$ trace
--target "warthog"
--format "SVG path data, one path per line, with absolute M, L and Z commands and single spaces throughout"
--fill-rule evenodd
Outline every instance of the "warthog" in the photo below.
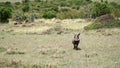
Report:
M 72 42 L 74 46 L 73 50 L 74 49 L 79 50 L 78 46 L 80 41 L 79 37 L 80 35 L 80 33 L 76 34 L 75 34 L 73 39 Z

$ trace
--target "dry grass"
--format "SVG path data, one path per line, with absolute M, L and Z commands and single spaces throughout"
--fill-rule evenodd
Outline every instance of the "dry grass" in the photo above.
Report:
M 4 2 L 8 1 L 13 2 L 22 2 L 22 0 L 0 0 L 0 2 Z
M 54 33 L 58 33 L 62 31 L 63 32 L 67 32 L 64 30 L 74 30 L 72 31 L 76 30 L 80 30 L 85 26 L 91 23 L 92 22 L 88 22 L 84 20 L 80 19 L 67 19 L 63 20 L 55 19 L 39 19 L 35 21 L 31 27 L 31 24 L 25 24 L 18 25 L 14 25 L 11 23 L 10 22 L 10 26 L 6 25 L 2 25 L 1 27 L 1 31 L 2 30 L 6 32 L 22 33 L 33 34 L 46 34 L 44 33 L 49 34 Z M 24 28 L 23 26 L 24 25 Z
M 0 53 L 6 51 L 6 48 L 2 47 L 0 47 Z
M 81 25 L 79 24 L 83 24 L 86 25 L 87 23 L 84 24 L 82 20 L 82 23 L 80 23 L 74 22 L 78 24 L 77 25 L 73 25 L 73 27 L 76 26 L 80 26 L 79 29 L 75 29 L 71 27 L 68 29 L 72 29 L 73 31 L 68 32 L 70 33 L 64 34 L 64 33 L 60 35 L 54 34 L 55 33 L 48 35 L 50 34 L 40 35 L 34 34 L 30 35 L 25 33 L 21 31 L 17 33 L 17 32 L 14 31 L 16 30 L 22 29 L 33 28 L 34 27 L 34 29 L 36 28 L 40 29 L 41 27 L 45 27 L 47 26 L 53 28 L 54 28 L 56 23 L 46 23 L 48 24 L 44 23 L 37 22 L 35 26 L 30 27 L 22 27 L 10 25 L 0 25 L 0 47 L 3 47 L 7 49 L 11 49 L 16 52 L 18 51 L 21 52 L 25 52 L 25 54 L 6 54 L 7 51 L 0 53 L 0 58 L 5 59 L 11 60 L 12 61 L 14 59 L 16 63 L 18 59 L 22 64 L 20 63 L 27 68 L 35 68 L 36 66 L 40 66 L 43 68 L 119 68 L 120 66 L 120 45 L 119 47 L 120 41 L 120 29 L 115 28 L 113 29 L 107 29 L 97 30 L 86 32 L 87 31 L 82 32 Z M 82 49 L 77 51 L 75 50 L 73 50 L 73 46 L 71 42 L 73 35 L 73 34 L 77 32 L 81 32 L 81 36 L 80 37 L 81 41 L 79 47 Z M 62 21 L 62 23 L 58 23 L 63 27 L 61 28 L 67 28 L 65 27 L 68 23 Z M 7 32 L 5 31 L 10 30 L 13 29 L 15 30 L 11 32 Z M 74 24 L 70 22 L 69 24 Z M 110 33 L 112 35 L 107 35 Z M 32 31 L 32 29 L 31 29 L 31 33 Z M 13 50 L 16 49 L 18 50 Z M 3 30 L 4 28 L 4 32 Z M 4 36 L 4 40 L 3 38 Z M 75 31 L 76 30 L 78 31 Z

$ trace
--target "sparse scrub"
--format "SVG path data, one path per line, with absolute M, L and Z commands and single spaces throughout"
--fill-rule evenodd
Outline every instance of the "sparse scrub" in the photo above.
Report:
M 56 24 L 54 27 L 55 32 L 56 31 L 60 31 L 62 28 L 63 27 L 59 24 Z
M 24 52 L 20 52 L 10 51 L 12 52 L 8 52 L 6 53 L 10 55 L 17 54 L 26 54 Z
M 20 23 L 27 19 L 27 16 L 22 13 L 15 13 L 12 18 L 12 20 L 16 21 L 16 22 Z
M 0 67 L 5 68 L 9 68 L 7 67 L 13 68 L 17 68 L 15 67 L 19 68 L 21 66 L 22 68 L 21 64 L 22 66 L 21 61 L 12 60 L 4 59 L 0 59 Z
M 57 14 L 57 18 L 62 19 L 71 19 L 80 18 L 80 14 L 82 14 L 78 11 L 74 10 L 70 10 L 68 11 L 62 12 Z
M 85 31 L 86 30 L 98 29 L 103 28 L 114 28 L 118 27 L 119 29 L 120 25 L 120 20 L 115 20 L 117 21 L 114 21 L 110 22 L 112 21 L 107 21 L 103 23 L 96 22 L 84 27 Z
M 80 11 L 79 16 L 81 18 L 91 18 L 91 12 L 90 14 L 91 9 L 91 5 L 84 5 L 86 6 L 82 6 L 79 11 Z
M 43 35 L 48 34 L 52 34 L 54 30 L 55 29 L 51 28 L 41 33 L 41 34 L 45 34 Z
M 120 17 L 120 9 L 116 9 L 118 8 L 114 9 L 113 9 L 111 14 L 115 17 L 118 18 Z
M 67 12 L 70 11 L 70 8 L 68 7 L 61 7 L 59 11 L 63 12 Z

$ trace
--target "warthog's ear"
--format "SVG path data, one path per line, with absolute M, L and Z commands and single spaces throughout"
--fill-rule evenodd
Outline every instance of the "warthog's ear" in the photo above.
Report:
M 78 37 L 80 34 L 81 33 L 78 33 Z

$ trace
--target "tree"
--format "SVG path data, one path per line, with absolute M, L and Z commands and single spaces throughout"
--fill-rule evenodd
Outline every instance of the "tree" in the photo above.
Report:
M 4 7 L 0 7 L 0 22 L 4 22 L 2 23 L 7 22 L 8 22 L 8 19 L 11 18 L 12 14 L 12 10 L 10 8 Z

